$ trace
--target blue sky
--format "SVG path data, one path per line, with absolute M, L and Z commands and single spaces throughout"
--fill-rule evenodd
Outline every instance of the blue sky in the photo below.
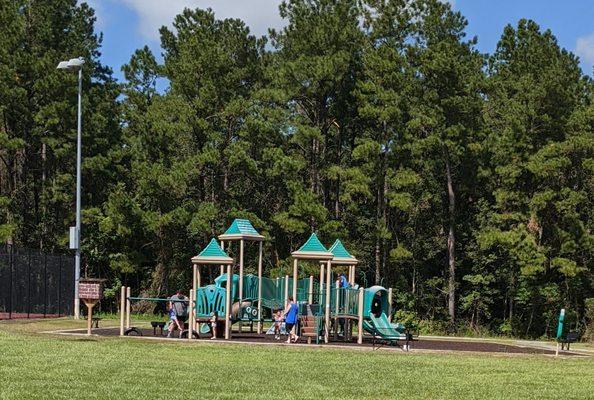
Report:
M 219 18 L 234 17 L 243 19 L 256 35 L 265 35 L 268 27 L 281 27 L 283 22 L 278 15 L 278 5 L 281 0 L 85 0 L 96 9 L 98 18 L 97 29 L 103 32 L 104 36 L 102 61 L 113 68 L 116 78 L 123 78 L 119 67 L 126 63 L 134 50 L 148 44 L 156 55 L 160 55 L 158 28 L 163 25 L 170 25 L 174 16 L 186 7 L 212 8 Z M 541 0 L 454 0 L 449 2 L 469 20 L 468 35 L 478 37 L 478 48 L 485 53 L 493 51 L 504 27 L 509 23 L 515 25 L 520 18 L 529 18 L 534 20 L 544 29 L 551 29 L 557 38 L 561 46 L 575 53 L 580 57 L 582 69 L 591 76 L 594 64 L 594 5 L 591 0 L 569 0 L 565 1 Z

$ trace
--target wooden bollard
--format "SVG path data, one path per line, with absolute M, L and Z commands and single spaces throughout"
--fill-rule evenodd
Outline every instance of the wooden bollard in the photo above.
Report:
M 120 302 L 120 336 L 124 336 L 125 330 L 125 325 L 124 327 L 125 322 L 126 306 L 126 287 L 122 285 L 120 292 L 120 297 L 121 295 Z

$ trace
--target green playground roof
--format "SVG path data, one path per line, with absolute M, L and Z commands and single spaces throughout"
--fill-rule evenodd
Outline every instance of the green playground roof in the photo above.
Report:
M 323 259 L 331 259 L 333 256 L 320 241 L 315 233 L 312 233 L 306 242 L 296 251 L 292 252 L 293 257 L 298 258 Z
M 219 235 L 219 239 L 223 240 L 244 239 L 259 240 L 263 240 L 265 237 L 258 233 L 249 220 L 245 219 L 235 219 L 231 224 L 227 230 L 221 235 Z
M 335 263 L 339 263 L 356 264 L 358 260 L 348 252 L 341 241 L 338 238 L 334 243 L 329 250 L 334 256 L 333 261 Z
M 192 258 L 192 262 L 196 264 L 214 264 L 218 265 L 225 264 L 233 264 L 233 259 L 227 255 L 219 245 L 216 239 L 212 238 L 208 245 L 196 256 Z

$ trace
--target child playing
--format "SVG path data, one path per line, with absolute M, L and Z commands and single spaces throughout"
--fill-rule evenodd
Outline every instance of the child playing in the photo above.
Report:
M 169 332 L 167 336 L 168 338 L 172 338 L 173 332 L 176 327 L 178 328 L 180 337 L 180 339 L 183 331 L 183 330 L 177 318 L 177 316 L 175 310 L 173 306 L 173 302 L 169 302 L 169 320 L 170 318 L 169 327 Z
M 281 328 L 282 321 L 283 319 L 281 310 L 276 310 L 274 317 L 274 328 L 275 338 L 276 340 L 280 340 Z
M 216 339 L 216 333 L 217 329 L 218 317 L 216 310 L 212 315 L 210 320 L 212 336 L 211 339 Z

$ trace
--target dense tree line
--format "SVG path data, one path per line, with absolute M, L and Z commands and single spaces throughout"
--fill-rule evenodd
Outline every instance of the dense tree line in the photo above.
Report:
M 102 35 L 95 33 L 93 9 L 75 0 L 0 0 L 0 241 L 62 252 L 74 217 L 76 78 L 54 69 L 58 61 L 80 55 L 85 56 L 83 115 L 83 266 L 87 273 L 109 278 L 112 285 L 125 281 L 150 295 L 162 295 L 190 281 L 189 258 L 236 217 L 248 217 L 267 238 L 265 270 L 272 275 L 288 272 L 289 256 L 313 230 L 328 244 L 339 236 L 361 261 L 359 281 L 394 286 L 398 308 L 419 317 L 436 329 L 467 327 L 523 336 L 552 335 L 559 308 L 566 307 L 583 324 L 585 298 L 594 297 L 594 112 L 592 80 L 581 71 L 577 57 L 559 46 L 553 34 L 527 19 L 505 28 L 494 54 L 480 54 L 476 38 L 466 38 L 466 18 L 438 0 L 286 0 L 279 8 L 285 27 L 256 38 L 240 19 L 217 19 L 212 10 L 185 10 L 173 21 L 173 28 L 160 28 L 162 63 L 147 47 L 137 50 L 123 68 L 126 81 L 117 84 L 110 69 L 99 62 Z M 167 90 L 157 90 L 158 81 L 168 82 Z

